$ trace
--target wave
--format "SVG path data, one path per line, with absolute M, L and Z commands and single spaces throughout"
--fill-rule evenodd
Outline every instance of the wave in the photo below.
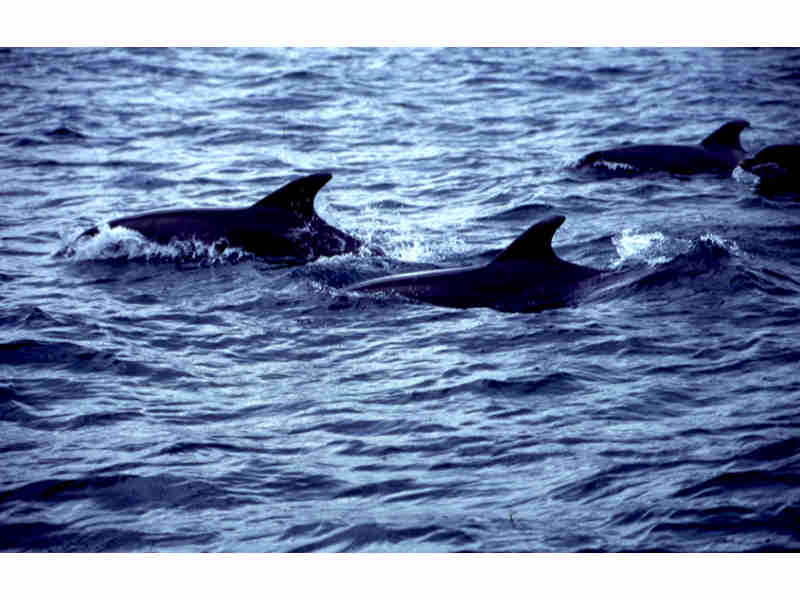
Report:
M 627 228 L 617 235 L 613 236 L 611 240 L 619 257 L 611 264 L 612 268 L 617 268 L 624 264 L 632 262 L 644 262 L 652 266 L 665 263 L 681 253 L 689 250 L 690 246 L 689 241 L 667 236 L 662 231 L 644 232 L 636 232 L 631 228 Z
M 759 298 L 764 294 L 775 297 L 800 295 L 800 283 L 743 251 L 736 241 L 711 233 L 706 233 L 692 239 L 671 236 L 661 231 L 641 232 L 626 230 L 611 239 L 617 251 L 617 258 L 612 261 L 612 270 L 599 278 L 593 290 L 583 292 L 580 301 L 610 301 L 633 298 L 645 299 L 656 297 L 660 300 L 680 302 L 696 294 L 710 294 L 722 302 L 730 301 L 736 294 L 753 299 L 746 292 L 756 292 Z

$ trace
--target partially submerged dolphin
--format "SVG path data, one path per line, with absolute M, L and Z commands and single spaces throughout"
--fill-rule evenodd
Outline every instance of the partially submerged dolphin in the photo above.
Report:
M 442 269 L 396 275 L 368 280 L 348 287 L 346 291 L 396 293 L 406 297 L 442 306 L 459 308 L 488 307 L 507 312 L 534 312 L 568 305 L 586 281 L 602 274 L 599 270 L 567 262 L 557 257 L 551 246 L 554 233 L 565 220 L 565 216 L 554 216 L 534 224 L 488 264 L 476 267 Z
M 160 244 L 166 244 L 173 240 L 199 240 L 209 244 L 221 242 L 229 246 L 238 247 L 260 256 L 293 257 L 310 261 L 320 256 L 329 256 L 355 252 L 363 245 L 360 241 L 326 223 L 314 210 L 314 199 L 317 193 L 333 176 L 328 173 L 318 173 L 296 179 L 270 194 L 250 207 L 229 209 L 225 208 L 185 209 L 155 212 L 112 220 L 108 226 L 131 229 Z M 94 227 L 82 233 L 80 237 L 97 235 L 100 228 Z
M 761 150 L 753 157 L 743 160 L 739 165 L 745 170 L 759 176 L 759 186 L 786 189 L 800 189 L 800 144 L 786 144 L 769 146 Z
M 625 146 L 592 152 L 581 159 L 575 167 L 579 168 L 590 166 L 608 166 L 619 165 L 630 168 L 637 172 L 665 171 L 675 174 L 720 173 L 731 173 L 746 154 L 740 143 L 740 132 L 750 124 L 746 121 L 739 119 L 725 123 L 697 145 L 637 145 Z

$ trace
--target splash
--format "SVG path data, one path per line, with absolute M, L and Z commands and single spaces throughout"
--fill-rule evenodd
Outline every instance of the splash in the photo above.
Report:
M 613 237 L 612 242 L 617 250 L 618 258 L 612 263 L 611 268 L 617 268 L 625 264 L 643 262 L 651 266 L 662 265 L 682 256 L 687 257 L 710 254 L 716 256 L 742 255 L 742 253 L 737 243 L 710 232 L 705 233 L 696 238 L 686 239 L 669 237 L 658 231 L 645 233 L 635 232 L 631 229 L 625 229 L 618 235 Z
M 401 235 L 398 239 L 394 240 L 389 249 L 392 256 L 397 259 L 404 262 L 425 262 L 431 260 L 436 254 L 434 249 L 430 244 L 411 234 Z
M 756 185 L 760 180 L 759 176 L 753 173 L 746 171 L 742 167 L 737 165 L 732 172 L 732 178 L 737 181 L 744 184 L 751 185 Z
M 254 256 L 240 248 L 229 246 L 226 240 L 222 239 L 210 244 L 197 239 L 181 240 L 174 240 L 165 245 L 150 241 L 136 231 L 122 227 L 110 228 L 107 223 L 100 226 L 97 236 L 80 238 L 66 244 L 59 254 L 76 262 L 87 261 L 113 261 L 180 262 L 188 261 L 209 264 L 233 263 Z
M 427 264 L 445 260 L 468 250 L 469 246 L 463 238 L 457 235 L 450 236 L 444 235 L 438 230 L 425 227 L 415 228 L 407 223 L 402 226 L 391 229 L 380 228 L 368 231 L 364 230 L 358 232 L 359 237 L 364 241 L 364 245 L 359 253 L 360 256 L 370 256 L 374 255 L 371 249 L 377 248 L 388 257 L 404 263 L 423 263 Z
M 732 255 L 737 256 L 741 255 L 743 253 L 737 243 L 733 240 L 729 240 L 709 232 L 704 234 L 700 238 L 701 242 L 723 249 Z
M 597 168 L 602 168 L 612 172 L 629 173 L 637 172 L 640 170 L 630 164 L 621 162 L 614 162 L 606 160 L 597 160 L 591 164 Z
M 686 252 L 690 247 L 690 242 L 675 238 L 669 238 L 659 231 L 644 233 L 636 233 L 631 229 L 625 229 L 618 235 L 613 237 L 612 242 L 616 249 L 619 258 L 612 263 L 612 268 L 616 268 L 627 262 L 645 262 L 652 266 L 665 263 L 671 260 L 681 253 Z

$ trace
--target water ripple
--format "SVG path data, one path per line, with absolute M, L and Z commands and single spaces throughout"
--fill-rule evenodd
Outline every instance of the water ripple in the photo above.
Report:
M 747 151 L 794 140 L 800 119 L 792 102 L 798 51 L 778 48 L 12 48 L 1 53 L 0 122 L 5 209 L 0 217 L 0 430 L 0 549 L 7 551 L 364 551 L 782 551 L 799 549 L 797 475 L 800 427 L 797 336 L 800 251 L 795 198 L 767 195 L 743 177 L 599 176 L 571 168 L 587 152 L 627 143 L 697 143 L 729 117 L 751 120 L 741 139 Z M 324 169 L 335 174 L 315 203 L 325 220 L 380 248 L 386 256 L 351 255 L 299 265 L 194 245 L 159 245 L 106 232 L 87 245 L 74 242 L 81 231 L 115 217 L 173 207 L 247 206 L 293 176 Z M 442 308 L 396 298 L 349 294 L 342 289 L 365 278 L 413 270 L 488 262 L 535 221 L 555 213 L 567 215 L 553 242 L 559 257 L 608 272 L 561 309 L 529 314 Z

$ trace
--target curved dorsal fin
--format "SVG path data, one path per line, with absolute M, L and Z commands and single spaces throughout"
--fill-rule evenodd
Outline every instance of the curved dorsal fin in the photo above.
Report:
M 294 180 L 268 195 L 251 207 L 253 209 L 276 206 L 292 212 L 305 220 L 310 220 L 314 213 L 314 198 L 318 192 L 333 176 L 328 173 L 317 173 Z
M 532 226 L 517 238 L 491 262 L 492 264 L 512 260 L 535 259 L 555 259 L 556 257 L 551 245 L 553 236 L 557 229 L 565 222 L 565 216 L 557 215 L 538 222 Z
M 700 144 L 705 147 L 714 146 L 723 146 L 743 150 L 740 141 L 739 135 L 743 129 L 750 126 L 749 121 L 738 119 L 726 123 L 720 127 L 704 139 Z

